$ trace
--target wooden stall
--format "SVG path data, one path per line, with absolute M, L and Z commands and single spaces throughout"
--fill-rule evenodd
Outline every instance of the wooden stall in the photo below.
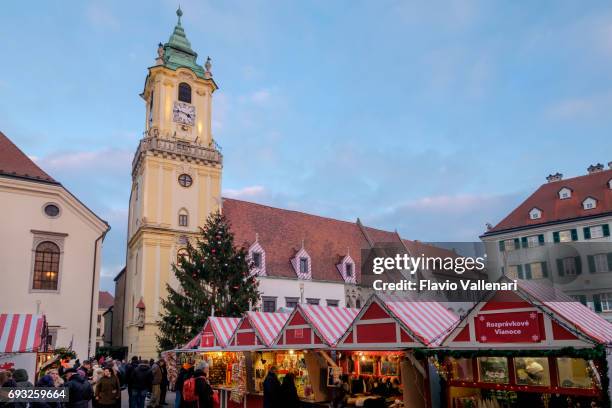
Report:
M 476 407 L 485 404 L 492 407 L 553 407 L 607 405 L 607 390 L 603 389 L 608 382 L 605 369 L 606 347 L 612 340 L 612 325 L 580 303 L 552 288 L 529 281 L 520 281 L 518 292 L 500 291 L 492 292 L 469 312 L 443 342 L 443 350 L 436 353 L 438 370 L 446 382 L 446 398 L 448 406 L 454 408 Z
M 46 340 L 47 332 L 47 327 L 46 320 L 44 315 L 29 314 L 0 314 L 0 370 L 5 370 L 21 368 L 26 369 L 31 382 L 35 382 L 40 365 L 45 363 L 52 357 L 52 353 L 47 353 L 47 344 Z
M 410 349 L 436 347 L 458 321 L 458 317 L 436 302 L 408 301 L 399 297 L 373 295 L 365 304 L 351 325 L 336 346 L 336 360 L 342 371 L 347 377 L 350 396 L 348 403 L 354 406 L 363 406 L 368 399 L 375 399 L 380 406 L 411 407 L 423 407 L 430 406 L 431 399 L 428 390 L 427 361 L 417 361 L 410 352 Z

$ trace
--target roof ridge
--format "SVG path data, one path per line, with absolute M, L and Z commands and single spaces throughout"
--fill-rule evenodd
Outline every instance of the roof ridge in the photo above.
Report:
M 47 182 L 57 184 L 61 184 L 39 166 L 7 136 L 0 130 L 0 154 L 4 150 L 14 155 L 13 160 L 17 159 L 22 162 L 25 162 L 34 167 L 34 170 L 38 170 L 42 176 L 38 176 L 24 172 L 20 174 L 18 172 L 0 168 L 0 174 L 4 174 L 10 176 L 14 176 L 39 181 Z M 6 143 L 9 148 L 2 149 L 1 142 Z M 15 150 L 12 152 L 8 149 Z

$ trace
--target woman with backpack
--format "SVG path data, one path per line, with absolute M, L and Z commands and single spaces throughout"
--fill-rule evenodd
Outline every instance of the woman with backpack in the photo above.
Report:
M 207 378 L 206 373 L 202 370 L 196 370 L 194 373 L 196 384 L 196 393 L 198 397 L 198 401 L 199 403 L 198 408 L 213 408 L 213 390 Z
M 193 376 L 193 368 L 190 363 L 186 362 L 182 366 L 177 376 L 175 383 L 175 408 L 184 408 L 183 388 L 186 381 Z

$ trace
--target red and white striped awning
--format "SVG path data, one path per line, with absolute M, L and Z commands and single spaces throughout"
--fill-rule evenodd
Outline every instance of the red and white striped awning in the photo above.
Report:
M 28 314 L 0 314 L 0 353 L 33 352 L 37 351 L 41 348 L 45 317 L 42 315 Z
M 276 338 L 289 317 L 291 313 L 286 313 L 276 312 L 272 313 L 266 312 L 247 312 L 247 317 L 252 326 L 256 331 L 258 336 L 266 346 L 270 346 Z
M 196 348 L 199 346 L 201 339 L 201 333 L 198 333 L 194 338 L 184 345 L 181 349 L 186 350 L 191 350 Z
M 241 319 L 241 318 L 224 317 L 220 317 L 210 316 L 208 321 L 216 338 L 218 345 L 222 347 L 226 347 L 229 341 L 237 327 Z
M 328 345 L 334 346 L 345 333 L 359 312 L 359 309 L 328 306 L 306 305 L 300 305 L 298 306 L 304 314 L 307 319 Z
M 455 326 L 459 321 L 459 317 L 445 308 L 443 305 L 437 302 L 413 301 L 408 301 L 404 299 L 392 296 L 382 296 L 381 299 L 386 307 L 422 342 L 428 346 L 434 346 L 439 345 Z
M 518 285 L 519 289 L 525 292 L 533 298 L 571 324 L 580 332 L 600 343 L 608 344 L 612 343 L 612 324 L 579 302 L 553 287 L 540 284 L 535 282 L 519 280 Z

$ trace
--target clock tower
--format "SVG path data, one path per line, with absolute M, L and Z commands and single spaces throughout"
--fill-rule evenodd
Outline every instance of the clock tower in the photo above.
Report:
M 156 332 L 161 309 L 160 299 L 167 298 L 166 284 L 177 285 L 171 266 L 180 254 L 187 241 L 194 239 L 210 213 L 219 210 L 221 201 L 222 156 L 213 138 L 211 127 L 212 97 L 218 87 L 212 77 L 210 57 L 202 66 L 197 63 L 198 54 L 192 49 L 181 22 L 182 12 L 180 7 L 177 12 L 178 21 L 167 43 L 159 43 L 155 64 L 149 68 L 142 94 L 146 109 L 145 129 L 132 163 L 132 188 L 130 196 L 123 315 L 123 344 L 128 347 L 129 354 L 148 358 L 157 356 Z

